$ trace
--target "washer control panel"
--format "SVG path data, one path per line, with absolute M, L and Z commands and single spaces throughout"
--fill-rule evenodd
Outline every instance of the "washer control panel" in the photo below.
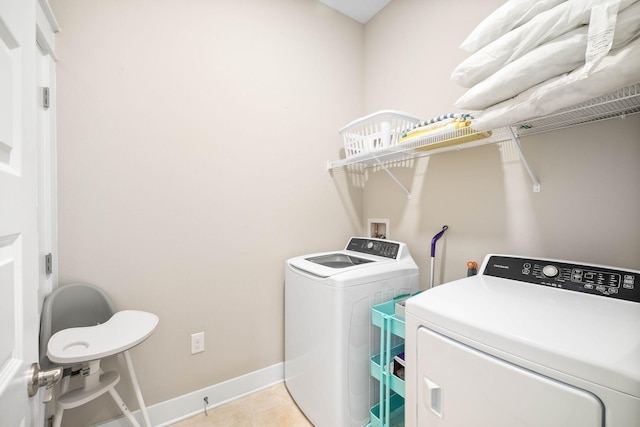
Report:
M 352 238 L 349 242 L 346 249 L 349 250 L 393 259 L 397 259 L 400 251 L 400 243 L 378 239 L 356 238 Z
M 499 255 L 491 255 L 485 265 L 483 275 L 497 277 L 535 284 L 591 294 L 606 297 L 626 300 L 640 303 L 640 271 L 618 269 L 611 267 L 574 263 L 565 261 L 523 258 Z

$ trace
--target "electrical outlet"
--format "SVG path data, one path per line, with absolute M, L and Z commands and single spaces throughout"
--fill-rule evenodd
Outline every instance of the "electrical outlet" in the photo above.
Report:
M 204 352 L 205 348 L 205 339 L 204 332 L 201 332 L 197 333 L 191 334 L 191 354 L 195 354 L 197 353 Z

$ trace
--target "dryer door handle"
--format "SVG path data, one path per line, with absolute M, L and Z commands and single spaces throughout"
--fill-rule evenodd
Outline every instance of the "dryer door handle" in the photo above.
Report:
M 443 419 L 443 391 L 441 387 L 437 384 L 426 377 L 424 377 L 425 393 L 423 393 L 424 401 L 425 406 L 439 418 Z

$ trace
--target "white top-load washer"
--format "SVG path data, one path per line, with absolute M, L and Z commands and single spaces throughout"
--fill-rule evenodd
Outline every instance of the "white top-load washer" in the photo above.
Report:
M 378 395 L 372 388 L 369 357 L 378 352 L 375 347 L 379 340 L 379 333 L 374 333 L 371 323 L 371 306 L 387 301 L 399 295 L 416 292 L 419 286 L 418 269 L 405 243 L 369 238 L 351 238 L 344 250 L 295 257 L 287 261 L 285 267 L 285 383 L 291 395 L 301 410 L 316 427 L 361 427 L 368 423 L 370 409 Z
M 640 426 L 640 271 L 563 261 L 488 254 L 478 275 L 447 283 L 408 299 L 406 303 L 406 400 L 405 413 L 407 426 L 486 427 L 623 427 Z

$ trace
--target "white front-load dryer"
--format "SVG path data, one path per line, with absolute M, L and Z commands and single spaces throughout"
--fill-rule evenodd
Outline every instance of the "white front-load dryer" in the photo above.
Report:
M 374 333 L 371 323 L 371 307 L 400 295 L 417 292 L 419 284 L 418 268 L 404 243 L 370 238 L 351 238 L 344 250 L 295 257 L 287 261 L 285 267 L 285 359 L 284 370 L 286 387 L 300 409 L 316 427 L 362 427 L 368 423 L 370 409 L 378 395 L 374 390 L 370 375 L 370 357 L 379 351 L 374 349 L 379 340 L 379 333 Z
M 640 427 L 640 271 L 565 261 L 502 255 L 487 255 L 480 274 L 441 285 L 408 299 L 405 312 L 406 328 L 405 356 L 406 360 L 405 426 L 413 427 Z

